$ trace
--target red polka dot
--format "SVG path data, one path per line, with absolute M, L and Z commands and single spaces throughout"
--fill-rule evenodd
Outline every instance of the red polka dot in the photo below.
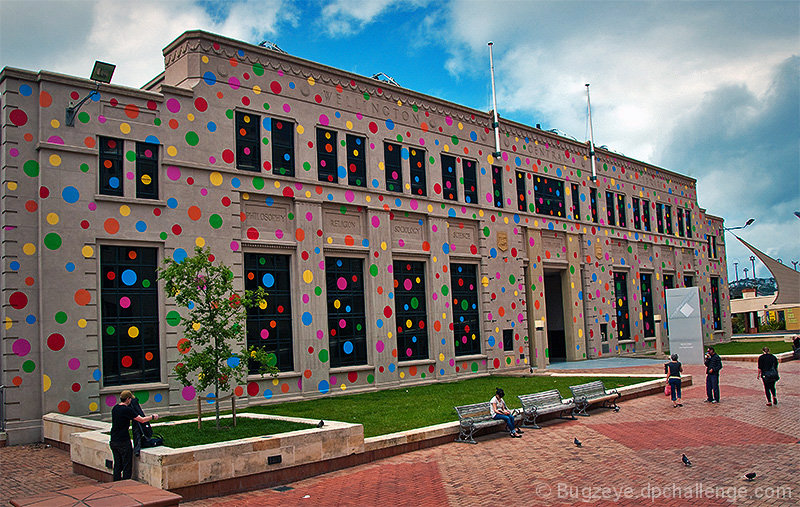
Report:
M 357 372 L 352 371 L 348 373 L 348 380 L 350 383 L 354 383 L 357 381 L 358 377 L 358 376 Z
M 258 230 L 252 227 L 251 227 L 247 229 L 247 235 L 248 239 L 252 240 L 256 240 L 259 238 L 259 234 Z
M 255 396 L 259 394 L 260 388 L 259 390 L 259 385 L 255 382 L 250 382 L 247 386 L 247 392 L 249 396 Z
M 107 218 L 104 223 L 104 229 L 107 233 L 112 234 L 116 234 L 120 229 L 120 224 L 116 219 L 112 218 Z
M 15 309 L 19 310 L 25 308 L 28 302 L 28 298 L 24 293 L 20 292 L 16 292 L 10 295 L 9 304 Z
M 196 109 L 201 112 L 205 112 L 206 111 L 208 107 L 208 103 L 207 102 L 204 98 L 200 97 L 195 100 L 194 104 Z
M 178 236 L 182 233 L 182 229 L 180 225 L 178 224 L 174 224 L 171 229 L 172 233 L 177 236 Z
M 127 368 L 131 366 L 132 364 L 132 359 L 131 357 L 126 355 L 126 356 L 123 357 L 121 361 L 122 366 Z
M 371 133 L 375 134 L 378 130 L 378 127 L 376 123 L 374 122 L 370 122 L 368 126 L 369 129 Z
M 57 333 L 52 333 L 47 339 L 47 344 L 50 349 L 54 351 L 59 351 L 64 347 L 65 343 L 65 339 L 61 334 Z
M 281 84 L 276 81 L 272 81 L 270 85 L 270 87 L 271 91 L 275 94 L 280 94 L 282 90 Z
M 28 119 L 27 114 L 23 110 L 19 109 L 13 109 L 9 114 L 9 119 L 15 126 L 19 127 L 23 126 L 27 123 Z
M 228 164 L 233 163 L 234 159 L 234 154 L 232 150 L 228 149 L 227 149 L 223 151 L 222 156 L 223 160 Z
M 384 314 L 386 318 L 390 318 L 392 315 L 392 310 L 390 306 L 385 306 L 384 310 Z
M 78 392 L 81 390 L 81 386 L 79 382 L 78 384 L 77 382 L 72 384 L 71 388 L 73 392 Z
M 58 409 L 60 413 L 67 413 L 70 409 L 70 404 L 67 400 L 62 400 L 62 401 L 58 403 Z

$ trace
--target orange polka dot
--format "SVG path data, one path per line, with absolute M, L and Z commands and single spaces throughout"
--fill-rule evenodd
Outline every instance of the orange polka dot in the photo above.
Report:
M 196 221 L 200 219 L 202 214 L 200 208 L 197 206 L 191 206 L 187 211 L 188 215 L 191 220 Z
M 116 234 L 120 229 L 120 224 L 116 219 L 112 218 L 107 218 L 104 223 L 104 229 L 107 233 L 112 234 Z
M 80 306 L 84 306 L 88 305 L 91 301 L 91 295 L 88 290 L 84 289 L 80 289 L 75 292 L 74 297 L 75 302 Z

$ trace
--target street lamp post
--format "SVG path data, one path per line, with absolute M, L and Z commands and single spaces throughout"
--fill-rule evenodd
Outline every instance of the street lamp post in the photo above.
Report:
M 738 262 L 734 262 L 735 271 L 735 275 L 736 281 L 737 283 L 739 281 L 738 272 Z
M 748 277 L 747 275 L 749 270 L 748 269 L 746 266 L 745 268 L 743 268 L 745 279 L 749 278 Z
M 793 264 L 795 271 L 797 271 L 797 266 L 800 261 L 794 261 L 794 260 L 790 262 Z
M 752 265 L 752 272 L 754 277 L 754 281 L 756 278 L 755 259 L 755 258 L 756 257 L 751 255 L 750 258 Z

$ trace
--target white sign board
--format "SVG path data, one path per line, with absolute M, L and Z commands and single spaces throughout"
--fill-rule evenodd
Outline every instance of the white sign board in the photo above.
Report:
M 684 364 L 703 364 L 704 354 L 702 331 L 702 315 L 699 297 L 699 289 L 695 287 L 666 289 L 667 320 L 669 331 L 669 344 L 670 354 L 678 353 L 680 362 Z

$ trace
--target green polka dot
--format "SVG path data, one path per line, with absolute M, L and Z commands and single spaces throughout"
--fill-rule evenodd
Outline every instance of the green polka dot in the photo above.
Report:
M 378 269 L 377 265 L 373 264 L 372 264 L 369 269 L 370 274 L 374 277 L 378 275 Z
M 575 272 L 575 267 L 571 265 L 569 269 L 571 274 L 574 274 Z
M 228 119 L 233 119 L 233 117 L 234 113 L 232 109 L 227 109 L 229 110 L 226 110 L 225 114 Z
M 172 326 L 176 326 L 180 324 L 181 320 L 180 314 L 177 310 L 173 310 L 169 312 L 168 312 L 166 316 L 166 320 L 169 325 Z
M 162 240 L 166 240 L 168 236 L 166 232 L 161 232 L 159 235 L 160 239 Z
M 185 136 L 185 139 L 188 145 L 192 146 L 196 146 L 199 142 L 199 137 L 197 133 L 193 131 L 188 131 Z
M 373 374 L 368 374 L 367 378 L 367 382 L 371 384 L 374 382 L 375 378 Z
M 265 73 L 264 68 L 262 64 L 260 63 L 255 63 L 252 68 L 253 73 L 258 76 L 261 76 Z
M 311 166 L 309 162 L 307 162 L 307 161 L 303 163 L 303 168 L 305 171 L 309 171 L 311 170 Z
M 417 105 L 412 105 L 412 109 L 414 112 L 418 112 L 419 109 Z
M 289 212 L 287 216 L 289 220 L 294 220 L 295 215 L 294 214 L 293 212 Z
M 142 285 L 144 288 L 148 288 L 149 287 L 151 283 L 150 280 L 147 279 L 143 279 L 142 284 Z
M 315 286 L 314 292 L 316 296 L 321 296 L 322 292 L 322 291 L 321 287 L 317 286 L 316 288 Z
M 266 364 L 271 367 L 275 367 L 277 364 L 277 357 L 274 353 L 270 353 L 267 355 L 267 359 Z
M 461 303 L 461 307 L 464 311 L 468 310 L 469 306 L 468 302 L 466 299 L 462 299 Z
M 487 226 L 483 228 L 483 233 L 485 237 L 489 237 L 490 235 L 490 230 L 488 226 Z
M 160 126 L 162 122 L 160 118 L 155 118 L 153 123 L 154 123 L 155 126 Z
M 149 400 L 150 396 L 149 391 L 139 391 L 134 393 L 134 395 L 138 400 L 141 404 L 145 403 Z
M 457 136 L 453 135 L 452 137 L 451 135 L 451 142 L 455 145 L 457 145 L 459 142 L 459 138 L 458 140 Z
M 30 360 L 27 360 L 23 363 L 22 368 L 24 372 L 29 373 L 33 372 L 35 369 L 35 365 L 34 361 Z
M 370 97 L 369 94 L 365 92 L 363 95 L 364 100 L 367 101 L 371 98 Z
M 472 372 L 477 372 L 479 368 L 479 366 L 477 362 L 473 362 L 471 365 L 471 368 Z
M 60 324 L 64 324 L 68 319 L 66 312 L 62 311 L 60 311 L 55 314 L 55 318 L 56 322 Z
M 510 284 L 514 284 L 516 280 L 515 276 L 514 275 L 510 275 L 509 278 L 509 282 Z
M 209 224 L 215 229 L 219 229 L 222 225 L 223 221 L 221 216 L 217 214 L 212 214 L 209 218 Z
M 326 349 L 321 349 L 319 352 L 318 357 L 320 361 L 320 362 L 324 363 L 328 361 L 329 355 L 328 350 Z
M 87 173 L 90 169 L 88 164 L 84 163 L 80 165 L 80 169 L 82 172 Z
M 269 110 L 270 108 L 270 107 L 269 103 L 264 102 L 263 107 L 265 110 Z
M 29 160 L 23 164 L 23 170 L 26 175 L 30 177 L 37 177 L 39 174 L 40 167 L 38 162 L 35 160 Z
M 265 184 L 265 182 L 263 178 L 259 177 L 255 177 L 252 183 L 254 188 L 258 190 L 260 190 L 264 188 Z
M 130 150 L 126 152 L 126 159 L 131 162 L 135 162 L 136 158 L 136 155 L 134 151 L 132 150 Z
M 447 285 L 443 285 L 441 289 L 442 295 L 447 296 L 449 293 L 449 288 Z
M 419 301 L 417 297 L 412 297 L 411 302 L 410 300 L 410 305 L 412 309 L 417 309 L 419 306 Z
M 109 335 L 113 335 L 115 334 L 115 330 L 114 326 L 107 326 L 106 329 L 106 334 Z
M 402 142 L 404 138 L 403 139 L 403 135 L 399 134 L 396 136 L 396 140 L 399 142 Z
M 48 249 L 52 250 L 56 250 L 60 248 L 62 244 L 62 239 L 60 235 L 56 233 L 50 233 L 45 236 L 44 240 L 44 244 Z
M 79 121 L 84 124 L 88 123 L 90 120 L 90 115 L 86 112 L 84 111 L 79 113 L 78 118 Z

